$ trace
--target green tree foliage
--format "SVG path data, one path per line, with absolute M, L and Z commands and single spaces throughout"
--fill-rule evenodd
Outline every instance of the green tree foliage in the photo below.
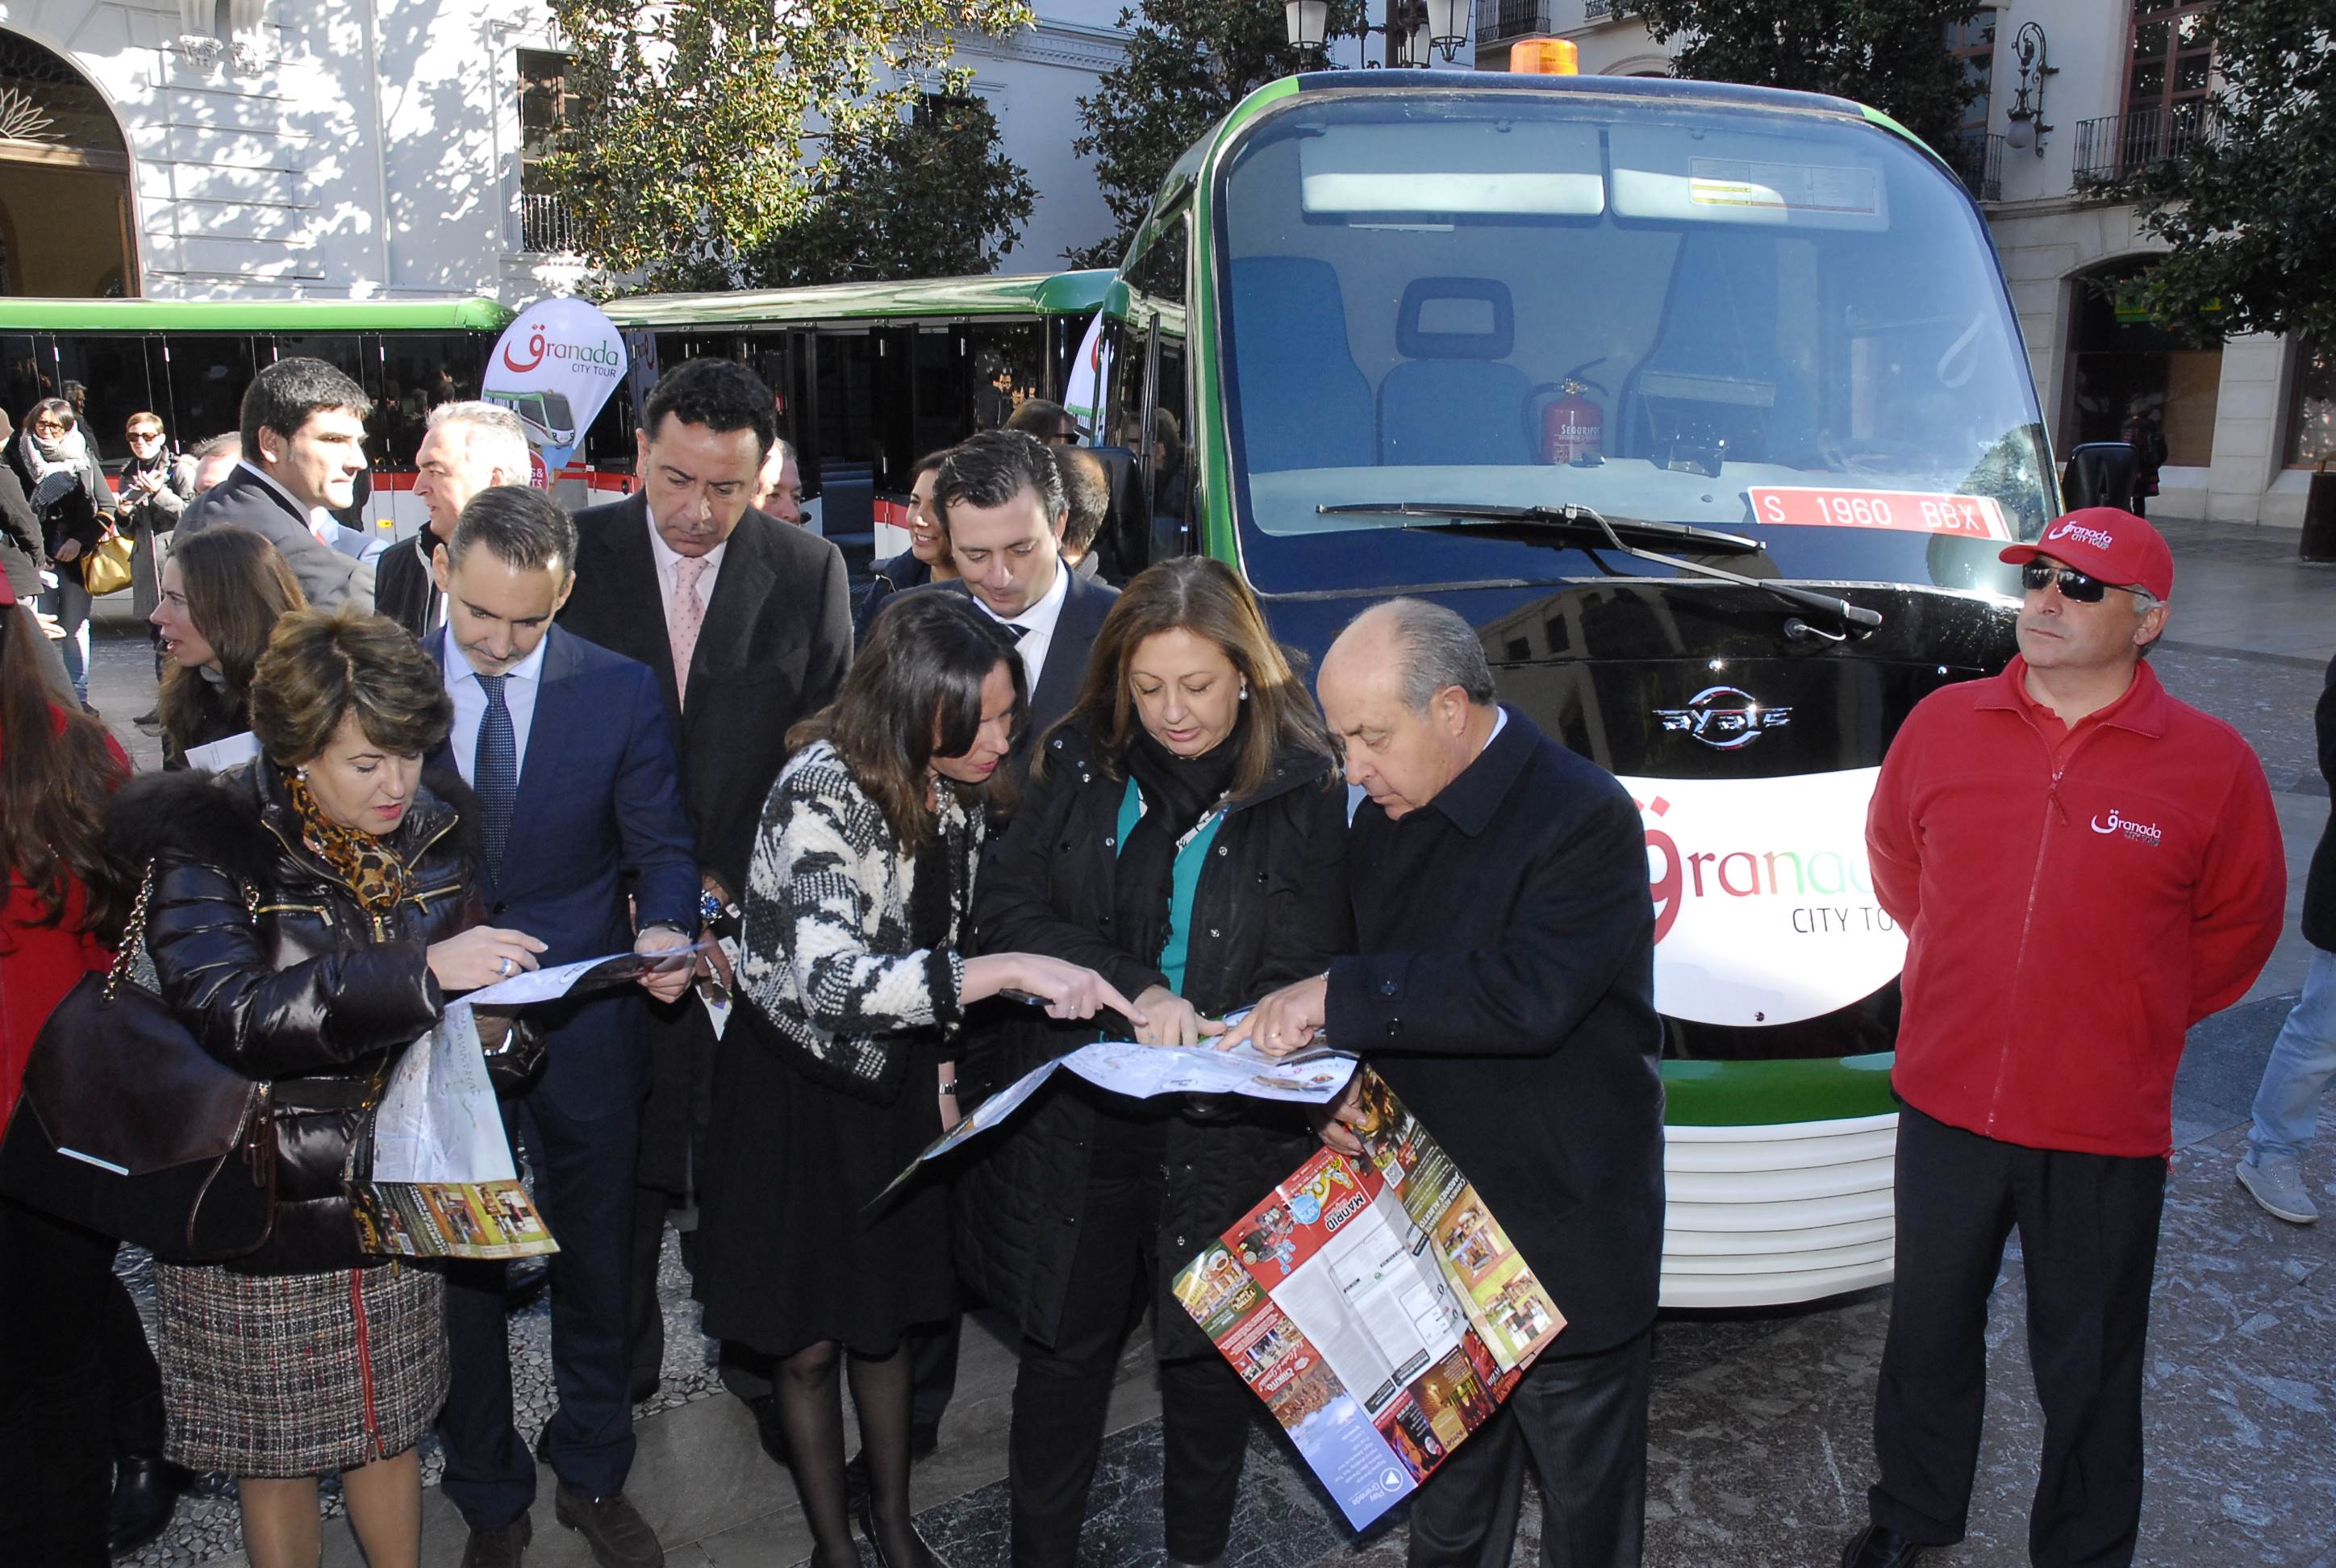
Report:
M 783 287 L 855 280 L 874 281 L 987 273 L 994 268 L 1033 210 L 1037 193 L 1025 170 L 999 151 L 998 122 L 988 104 L 977 96 L 952 93 L 930 99 L 910 122 L 889 122 L 833 139 L 828 164 L 814 180 L 808 217 L 778 231 L 771 243 L 745 253 L 745 270 L 764 287 Z
M 2296 333 L 2324 345 L 2336 343 L 2336 205 L 2329 184 L 2336 165 L 2336 0 L 2219 0 L 2208 17 L 2219 85 L 2205 112 L 2204 129 L 2171 157 L 2144 166 L 2098 190 L 2136 201 L 2145 230 L 2170 244 L 2172 251 L 2143 277 L 2144 299 L 2157 320 L 2195 342 L 2209 342 L 2244 332 Z
M 810 264 L 791 231 L 824 227 L 845 268 L 877 250 L 879 236 L 822 218 L 847 164 L 910 180 L 928 156 L 902 129 L 929 83 L 943 73 L 952 54 L 951 32 L 1009 33 L 1033 23 L 1024 0 L 551 0 L 551 10 L 570 44 L 568 119 L 541 173 L 568 208 L 579 248 L 598 270 L 642 275 L 653 289 L 720 287 L 755 283 L 754 258 L 783 257 L 794 268 Z M 997 215 L 960 205 L 949 209 L 976 229 L 971 253 L 988 254 Z
M 1934 147 L 1949 149 L 1978 87 L 1946 45 L 1946 29 L 1966 23 L 1979 7 L 1970 0 L 1627 0 L 1660 44 L 1684 38 L 1672 64 L 1675 76 L 1802 90 L 1840 95 L 1883 111 Z
M 1287 43 L 1283 5 L 1264 0 L 1142 0 L 1139 8 L 1123 11 L 1118 24 L 1129 34 L 1125 58 L 1100 79 L 1095 93 L 1077 99 L 1084 132 L 1073 142 L 1075 151 L 1091 160 L 1115 230 L 1095 245 L 1065 253 L 1073 266 L 1117 266 L 1173 161 L 1248 92 L 1265 83 L 1306 68 L 1310 63 Z M 1332 0 L 1331 34 L 1350 34 L 1358 24 L 1360 7 L 1351 0 Z

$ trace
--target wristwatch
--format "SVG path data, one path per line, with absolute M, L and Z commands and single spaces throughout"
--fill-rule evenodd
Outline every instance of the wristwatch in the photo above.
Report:
M 701 891 L 698 912 L 702 923 L 718 936 L 735 938 L 739 932 L 739 924 L 744 913 L 736 905 L 725 902 L 720 896 L 710 890 Z

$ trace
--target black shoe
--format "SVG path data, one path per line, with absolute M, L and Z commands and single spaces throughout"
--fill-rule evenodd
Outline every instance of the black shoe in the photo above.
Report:
M 549 1445 L 549 1430 L 550 1422 L 547 1420 L 531 1445 L 530 1451 L 535 1462 L 549 1468 L 551 1464 Z
M 661 1372 L 659 1367 L 635 1367 L 631 1374 L 628 1397 L 631 1403 L 638 1405 L 645 1402 L 656 1396 L 661 1385 Z
M 160 725 L 159 708 L 140 716 L 132 721 L 133 725 L 142 729 L 157 728 Z
M 872 1513 L 862 1511 L 857 1516 L 861 1530 L 872 1553 L 879 1568 L 895 1568 L 888 1557 L 874 1530 Z M 911 1522 L 910 1530 L 924 1560 L 920 1563 L 900 1565 L 900 1568 L 948 1568 L 948 1564 L 934 1551 Z
M 133 1553 L 158 1538 L 170 1523 L 179 1495 L 186 1482 L 186 1473 L 159 1457 L 129 1456 L 118 1461 L 111 1499 L 108 1525 L 109 1552 L 115 1557 Z
M 940 1426 L 936 1422 L 930 1425 L 913 1424 L 910 1430 L 910 1456 L 912 1464 L 930 1456 L 937 1451 Z
M 769 1457 L 784 1468 L 791 1468 L 791 1460 L 775 1394 L 767 1393 L 748 1398 L 744 1401 L 754 1417 L 760 1446 Z
M 594 1499 L 561 1484 L 555 1495 L 555 1515 L 560 1524 L 583 1535 L 600 1568 L 663 1568 L 665 1554 L 647 1522 L 621 1493 Z
M 1911 1542 L 1896 1532 L 1874 1524 L 1844 1547 L 1841 1559 L 1842 1568 L 1910 1568 L 1929 1548 L 1928 1544 Z
M 540 1257 L 515 1260 L 507 1265 L 504 1290 L 504 1305 L 507 1312 L 524 1310 L 541 1294 L 548 1281 L 549 1271 L 548 1261 Z
M 521 1568 L 527 1547 L 531 1540 L 531 1519 L 523 1512 L 511 1524 L 496 1529 L 472 1529 L 462 1562 L 462 1568 Z

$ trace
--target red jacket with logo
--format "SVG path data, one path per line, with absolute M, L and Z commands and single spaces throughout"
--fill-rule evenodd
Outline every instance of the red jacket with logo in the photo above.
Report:
M 2170 1094 L 2188 1026 L 2239 998 L 2269 957 L 2282 927 L 2286 877 L 2280 828 L 2259 759 L 2233 728 L 2169 696 L 2146 661 L 2125 696 L 2068 730 L 2024 692 L 2024 660 L 2015 657 L 2001 677 L 1948 687 L 1920 703 L 1890 745 L 1869 811 L 1868 842 L 1877 900 L 1910 937 L 1893 1084 L 1904 1101 L 1940 1121 L 1992 1138 L 2031 1147 L 2132 1156 L 2165 1155 L 2170 1148 Z

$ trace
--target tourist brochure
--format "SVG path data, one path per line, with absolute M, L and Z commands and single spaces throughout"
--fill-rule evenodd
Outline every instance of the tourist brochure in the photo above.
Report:
M 1364 1157 L 1323 1148 L 1179 1271 L 1172 1287 L 1179 1300 L 1280 1422 L 1354 1527 L 1362 1528 L 1410 1493 L 1506 1398 L 1524 1369 L 1563 1328 L 1563 1317 L 1466 1178 L 1376 1073 L 1364 1070 L 1358 1091 Z
M 869 1206 L 881 1203 L 910 1180 L 923 1165 L 1007 1120 L 1058 1069 L 1066 1068 L 1105 1090 L 1143 1099 L 1171 1093 L 1208 1095 L 1238 1094 L 1258 1098 L 1319 1105 L 1342 1094 L 1356 1067 L 1355 1058 L 1324 1046 L 1281 1059 L 1265 1057 L 1247 1043 L 1236 1049 L 1148 1046 L 1130 1041 L 1105 1041 L 1089 1045 L 1046 1061 L 986 1099 L 928 1146 Z
M 375 1105 L 370 1139 L 353 1144 L 346 1174 L 359 1232 L 366 1250 L 388 1255 L 498 1259 L 551 1252 L 559 1250 L 517 1174 L 483 1057 L 472 1004 L 462 999 L 449 1005 L 439 1024 L 400 1056 Z

